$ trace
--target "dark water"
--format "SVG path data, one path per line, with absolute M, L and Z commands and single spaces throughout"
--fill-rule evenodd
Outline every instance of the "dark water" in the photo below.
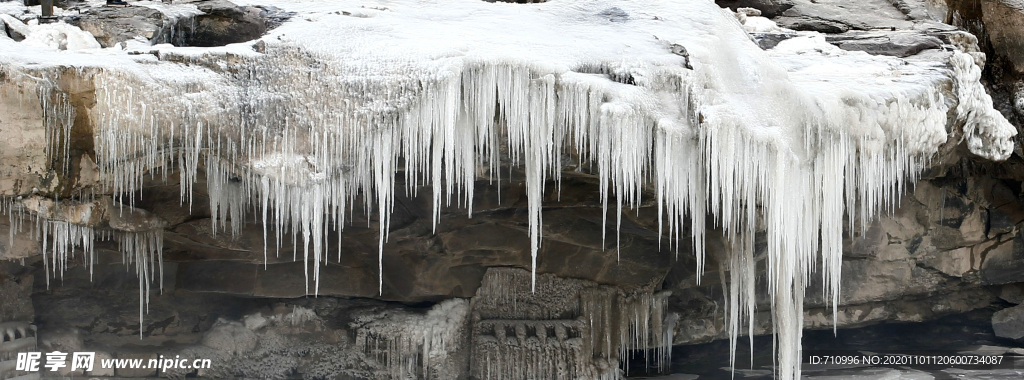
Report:
M 1024 380 L 1024 343 L 995 337 L 990 323 L 993 310 L 984 309 L 922 323 L 892 323 L 837 331 L 805 331 L 803 339 L 803 378 L 824 380 L 841 379 L 864 380 L 943 380 L 947 379 Z M 628 377 L 632 379 L 647 378 L 661 380 L 722 379 L 773 379 L 773 344 L 771 336 L 755 337 L 752 358 L 748 339 L 741 337 L 736 355 L 736 367 L 734 375 L 729 365 L 729 345 L 727 341 L 698 345 L 674 347 L 670 373 L 661 374 L 644 371 L 642 359 L 631 362 Z M 830 360 L 844 363 L 812 364 L 812 361 L 824 362 Z

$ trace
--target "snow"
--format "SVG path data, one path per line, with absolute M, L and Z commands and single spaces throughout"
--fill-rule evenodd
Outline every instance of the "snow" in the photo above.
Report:
M 31 46 L 59 50 L 72 50 L 97 49 L 101 46 L 90 33 L 83 31 L 78 27 L 67 24 L 62 21 L 49 24 L 37 24 L 37 20 L 32 20 L 27 24 L 23 23 L 18 19 L 8 14 L 0 13 L 0 22 L 6 23 L 7 27 L 25 36 L 25 38 L 20 44 L 24 46 Z
M 755 16 L 748 16 L 743 18 L 743 28 L 749 33 L 769 33 L 792 32 L 792 31 L 780 27 L 773 21 L 765 17 Z
M 970 152 L 991 160 L 1006 160 L 1012 152 L 1014 144 L 1013 138 L 1016 134 L 1016 130 L 992 105 L 992 100 L 980 82 L 982 69 L 976 65 L 973 56 L 967 53 L 957 52 L 951 57 L 950 61 L 956 73 L 956 88 L 960 102 L 957 106 L 958 121 L 964 122 L 963 133 Z
M 30 29 L 31 33 L 27 35 L 22 44 L 39 46 L 53 48 L 60 50 L 71 50 L 97 49 L 101 46 L 90 33 L 83 31 L 77 27 L 66 24 L 62 22 L 39 25 Z
M 189 18 L 204 14 L 195 4 L 187 3 L 180 3 L 157 1 L 135 1 L 130 4 L 133 6 L 139 6 L 153 9 L 162 13 L 163 15 L 172 19 Z M 97 1 L 95 3 L 101 3 L 103 2 Z
M 316 293 L 329 229 L 344 227 L 348 211 L 361 206 L 379 214 L 380 254 L 383 258 L 400 159 L 404 160 L 407 192 L 431 186 L 436 224 L 443 206 L 465 207 L 470 216 L 477 168 L 495 168 L 504 153 L 525 169 L 533 269 L 542 239 L 543 182 L 559 179 L 565 148 L 595 165 L 603 207 L 614 207 L 616 227 L 624 208 L 639 206 L 642 186 L 654 182 L 661 225 L 672 250 L 689 234 L 702 272 L 705 217 L 728 233 L 737 249 L 730 260 L 730 329 L 734 339 L 753 314 L 753 235 L 761 218 L 767 228 L 769 286 L 778 345 L 780 379 L 798 378 L 804 287 L 819 264 L 831 302 L 838 303 L 843 223 L 862 228 L 876 215 L 890 209 L 947 137 L 947 111 L 953 108 L 969 150 L 987 159 L 1005 159 L 1012 150 L 1013 129 L 993 107 L 978 80 L 980 71 L 970 54 L 941 53 L 945 60 L 883 57 L 839 50 L 811 32 L 783 42 L 766 53 L 753 44 L 735 16 L 707 1 L 554 0 L 537 4 L 490 3 L 478 0 L 384 0 L 329 1 L 241 0 L 238 4 L 275 6 L 299 15 L 261 38 L 265 53 L 256 53 L 249 42 L 208 49 L 153 45 L 154 54 L 132 55 L 118 48 L 59 51 L 61 40 L 42 26 L 28 26 L 41 42 L 22 44 L 0 38 L 0 66 L 53 85 L 56 66 L 73 66 L 96 83 L 98 104 L 93 108 L 97 161 L 102 181 L 128 206 L 145 173 L 180 165 L 183 202 L 189 202 L 200 161 L 207 171 L 214 230 L 229 227 L 236 233 L 250 211 L 262 218 L 266 239 L 280 245 L 285 233 L 297 238 Z M 143 277 L 152 278 L 158 235 L 132 238 L 127 250 Z M 88 45 L 70 27 L 58 26 L 70 50 Z M 189 9 L 146 3 L 164 12 L 190 17 Z M 763 19 L 747 17 L 748 28 L 774 30 Z

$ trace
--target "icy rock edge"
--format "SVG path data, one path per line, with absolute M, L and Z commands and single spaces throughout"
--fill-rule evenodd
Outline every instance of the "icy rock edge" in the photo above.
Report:
M 957 108 L 958 121 L 963 123 L 963 137 L 966 141 L 970 152 L 986 159 L 999 161 L 1007 159 L 1013 151 L 1014 145 L 1013 138 L 1017 133 L 1016 128 L 1007 121 L 1003 115 L 993 108 L 992 99 L 980 82 L 982 73 L 982 69 L 975 63 L 974 57 L 967 53 L 957 52 L 950 59 L 950 64 L 953 68 L 955 73 L 957 94 L 959 101 Z
M 414 194 L 421 185 L 432 187 L 435 223 L 440 222 L 440 208 L 454 204 L 472 211 L 473 186 L 481 167 L 494 176 L 504 156 L 525 169 L 533 269 L 541 240 L 543 182 L 560 179 L 565 149 L 595 166 L 603 207 L 613 209 L 617 227 L 624 207 L 637 207 L 644 186 L 655 186 L 660 225 L 673 248 L 689 235 L 702 272 L 705 224 L 716 224 L 730 236 L 728 321 L 734 342 L 755 311 L 753 234 L 762 226 L 767 230 L 767 267 L 781 379 L 799 378 L 804 288 L 819 265 L 833 306 L 839 299 L 843 223 L 861 227 L 894 204 L 947 138 L 948 110 L 953 103 L 960 130 L 971 152 L 990 159 L 1006 159 L 1012 150 L 1014 129 L 993 107 L 979 80 L 981 72 L 970 55 L 953 52 L 947 65 L 841 52 L 814 35 L 785 41 L 772 53 L 764 53 L 751 42 L 734 16 L 707 2 L 642 7 L 622 1 L 592 0 L 593 8 L 550 2 L 537 7 L 553 17 L 590 16 L 584 9 L 621 9 L 628 14 L 658 13 L 654 19 L 629 18 L 635 33 L 618 30 L 614 22 L 578 22 L 579 33 L 626 38 L 630 44 L 572 52 L 530 50 L 520 58 L 495 53 L 494 42 L 465 49 L 470 55 L 377 31 L 426 21 L 401 13 L 404 1 L 359 20 L 325 14 L 286 24 L 262 40 L 261 55 L 242 45 L 206 50 L 162 48 L 159 58 L 81 55 L 70 59 L 72 69 L 56 69 L 72 56 L 25 49 L 12 41 L 0 40 L 0 67 L 15 81 L 40 88 L 39 94 L 58 93 L 61 76 L 83 77 L 95 83 L 97 103 L 91 110 L 99 181 L 114 202 L 130 210 L 145 174 L 180 167 L 182 202 L 189 202 L 200 166 L 207 172 L 214 231 L 229 226 L 235 233 L 252 209 L 262 218 L 269 253 L 289 233 L 299 239 L 316 295 L 320 265 L 329 258 L 324 239 L 330 229 L 343 227 L 359 196 L 380 218 L 380 253 L 383 258 L 400 159 L 404 160 L 407 191 Z M 39 237 L 52 240 L 53 271 L 76 246 L 89 252 L 95 234 L 89 226 L 45 219 Z M 147 287 L 161 252 L 157 230 L 131 233 L 123 249 L 140 269 L 140 287 Z M 73 117 L 61 97 L 41 96 L 49 129 L 66 140 Z M 372 31 L 334 44 L 316 43 L 331 28 Z M 538 33 L 544 38 L 573 47 L 572 36 Z M 487 13 L 488 3 L 458 5 Z M 501 19 L 480 16 L 502 32 Z M 22 198 L 8 207 L 25 211 Z M 636 50 L 624 60 L 623 45 Z M 489 28 L 478 21 L 469 32 Z M 953 94 L 942 89 L 952 81 Z

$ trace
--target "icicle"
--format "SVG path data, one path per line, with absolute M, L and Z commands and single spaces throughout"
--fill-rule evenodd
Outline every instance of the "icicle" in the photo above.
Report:
M 424 315 L 418 315 L 406 312 L 392 313 L 385 315 L 370 315 L 356 318 L 360 325 L 357 331 L 356 343 L 361 351 L 371 356 L 389 372 L 390 378 L 398 379 L 415 378 L 433 378 L 438 375 L 443 376 L 454 369 L 450 368 L 449 357 L 450 351 L 457 348 L 458 340 L 463 334 L 469 310 L 469 302 L 461 299 L 451 299 L 435 305 Z
M 308 294 L 319 294 L 320 266 L 327 262 L 327 223 L 340 231 L 359 206 L 377 218 L 379 293 L 383 292 L 384 252 L 395 202 L 395 175 L 404 168 L 406 191 L 414 195 L 420 186 L 431 186 L 435 229 L 443 208 L 454 203 L 472 213 L 477 170 L 486 160 L 490 174 L 500 180 L 502 146 L 513 164 L 525 170 L 532 292 L 538 290 L 538 253 L 542 246 L 544 188 L 549 179 L 559 183 L 564 153 L 573 149 L 582 162 L 596 169 L 604 220 L 614 201 L 616 249 L 620 243 L 623 208 L 638 208 L 644 186 L 653 181 L 660 231 L 674 252 L 688 234 L 696 257 L 698 282 L 705 272 L 704 237 L 709 224 L 721 229 L 735 249 L 729 258 L 728 319 L 733 348 L 744 322 L 752 336 L 753 297 L 753 236 L 763 230 L 767 249 L 764 255 L 782 378 L 799 376 L 799 344 L 804 286 L 820 266 L 825 294 L 834 310 L 840 300 L 843 214 L 851 231 L 865 230 L 873 218 L 894 208 L 901 194 L 944 138 L 949 100 L 935 82 L 910 91 L 853 88 L 841 96 L 798 88 L 795 79 L 756 83 L 729 80 L 726 76 L 763 80 L 786 71 L 768 64 L 770 52 L 745 52 L 736 66 L 730 49 L 695 50 L 691 62 L 667 54 L 663 63 L 580 61 L 562 66 L 472 56 L 418 61 L 405 57 L 353 62 L 325 52 L 315 52 L 283 43 L 268 43 L 264 53 L 251 56 L 216 51 L 188 58 L 189 65 L 156 64 L 132 69 L 92 69 L 97 101 L 90 113 L 95 122 L 94 145 L 102 193 L 111 192 L 116 200 L 131 207 L 146 175 L 176 167 L 180 170 L 181 202 L 189 202 L 200 171 L 206 172 L 214 232 L 226 227 L 238 235 L 248 211 L 262 218 L 265 241 L 273 238 L 277 252 L 290 235 L 296 258 L 302 249 Z M 971 151 L 995 159 L 1009 154 L 1009 131 L 978 83 L 979 68 L 967 56 L 957 53 L 950 60 L 958 100 L 956 114 Z M 68 137 L 76 115 L 52 79 L 21 79 L 36 84 L 46 116 L 47 157 L 69 163 Z M 662 344 L 653 324 L 664 323 L 654 299 L 639 297 L 628 305 L 633 321 L 616 325 L 615 338 L 626 346 L 590 347 L 613 359 L 621 347 L 648 348 Z M 48 274 L 66 267 L 64 254 L 87 245 L 87 232 L 53 219 L 30 225 L 49 247 Z M 161 252 L 156 232 L 118 236 L 127 262 L 135 263 L 140 280 L 140 304 L 147 295 Z M 751 102 L 753 114 L 764 97 L 798 111 L 751 117 L 744 102 Z M 736 22 L 709 3 L 692 7 L 714 27 Z M 708 40 L 748 42 L 746 34 L 735 28 L 709 28 Z M 580 302 L 599 319 L 589 321 L 596 326 L 611 307 L 592 300 Z M 512 373 L 495 359 L 494 373 Z
M 76 246 L 84 252 L 84 261 L 88 266 L 91 280 L 95 261 L 95 254 L 93 246 L 94 238 L 94 232 L 93 228 L 61 221 L 52 221 L 42 220 L 43 226 L 41 233 L 43 259 L 48 286 L 50 277 L 59 275 L 63 278 L 63 274 L 68 268 L 68 259 L 73 257 Z M 51 253 L 48 260 L 47 252 Z M 12 225 L 12 230 L 16 229 Z
M 143 321 L 145 313 L 148 309 L 150 294 L 150 284 L 156 279 L 161 293 L 163 288 L 163 229 L 142 232 L 118 232 L 114 235 L 126 266 L 134 266 L 139 283 L 139 315 L 140 339 L 142 339 L 144 328 Z

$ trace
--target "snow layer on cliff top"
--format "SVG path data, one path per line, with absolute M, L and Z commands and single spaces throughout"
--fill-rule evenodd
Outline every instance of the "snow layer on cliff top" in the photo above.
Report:
M 671 52 L 673 43 L 685 48 L 696 71 L 720 88 L 722 112 L 741 122 L 748 131 L 787 150 L 799 145 L 809 109 L 815 97 L 840 91 L 871 94 L 882 102 L 903 96 L 923 96 L 951 78 L 943 62 L 915 62 L 899 67 L 906 61 L 863 54 L 839 54 L 809 55 L 800 50 L 777 48 L 765 55 L 742 33 L 738 23 L 708 1 L 677 2 L 669 1 L 644 2 L 611 0 L 557 1 L 535 4 L 490 3 L 477 0 L 435 1 L 330 1 L 240 0 L 239 5 L 275 6 L 299 14 L 263 38 L 267 43 L 299 46 L 305 51 L 336 57 L 343 71 L 354 77 L 373 76 L 385 81 L 401 78 L 437 79 L 455 75 L 468 65 L 482 62 L 515 64 L 544 73 L 562 74 L 593 67 L 632 77 L 640 86 L 681 70 L 687 59 Z M 5 60 L 78 66 L 115 66 L 122 70 L 167 71 L 169 67 L 138 66 L 152 57 L 128 57 L 116 49 L 87 53 L 104 57 L 99 61 L 87 55 L 50 55 L 7 40 L 0 44 Z M 246 55 L 254 54 L 248 43 L 224 48 L 178 48 L 162 45 L 159 50 L 187 56 L 202 56 L 216 52 Z M 199 13 L 193 4 L 173 5 L 145 1 L 132 4 L 154 8 L 170 16 L 185 17 Z M 848 134 L 879 137 L 880 131 L 872 123 L 857 123 L 843 126 Z M 677 108 L 663 104 L 648 108 L 656 118 L 675 119 Z M 942 131 L 924 131 L 923 147 L 931 146 Z M 76 28 L 41 25 L 33 29 L 69 28 L 66 38 L 78 41 Z M 72 50 L 97 47 L 94 41 L 81 41 Z M 51 47 L 58 45 L 44 33 L 37 34 Z M 822 41 L 814 48 L 838 49 Z
M 262 39 L 269 43 L 296 45 L 307 51 L 336 56 L 352 76 L 440 77 L 456 73 L 469 64 L 482 62 L 514 64 L 556 74 L 579 71 L 590 65 L 633 76 L 636 81 L 656 81 L 658 75 L 679 70 L 687 59 L 671 53 L 670 44 L 685 46 L 697 71 L 717 80 L 732 95 L 744 94 L 741 99 L 722 99 L 752 132 L 769 134 L 770 138 L 797 138 L 784 129 L 804 122 L 806 96 L 791 97 L 806 92 L 795 89 L 786 78 L 785 68 L 772 61 L 783 61 L 782 53 L 769 57 L 754 46 L 731 17 L 721 15 L 724 11 L 699 0 L 690 2 L 658 1 L 644 2 L 612 0 L 557 1 L 535 4 L 490 3 L 477 0 L 435 1 L 330 1 L 240 0 L 236 4 L 272 6 L 295 12 L 299 15 Z M 937 87 L 937 83 L 949 79 L 948 72 L 919 70 L 911 74 L 902 73 L 902 81 L 887 83 L 876 81 L 879 76 L 845 75 L 857 72 L 880 72 L 891 69 L 892 58 L 839 56 L 830 59 L 803 82 L 834 83 L 829 77 L 844 76 L 852 84 L 885 92 L 892 91 L 921 94 Z M 26 55 L 30 61 L 63 65 L 102 65 L 89 58 L 61 55 L 46 59 L 36 51 L 24 50 L 19 54 L 5 54 L 10 61 Z M 247 43 L 233 48 L 177 48 L 166 46 L 159 49 L 186 55 L 206 55 L 213 51 L 252 54 Z M 146 1 L 133 3 L 176 16 L 195 15 L 195 5 L 170 5 Z M 131 70 L 132 62 L 108 56 L 108 65 Z M 849 133 L 874 133 L 849 125 Z M 909 71 L 945 62 L 908 66 Z M 10 49 L 21 50 L 26 47 L 5 41 Z M 786 52 L 798 62 L 808 57 Z M 672 117 L 671 110 L 654 108 L 658 112 Z M 101 55 L 115 52 L 91 53 Z

